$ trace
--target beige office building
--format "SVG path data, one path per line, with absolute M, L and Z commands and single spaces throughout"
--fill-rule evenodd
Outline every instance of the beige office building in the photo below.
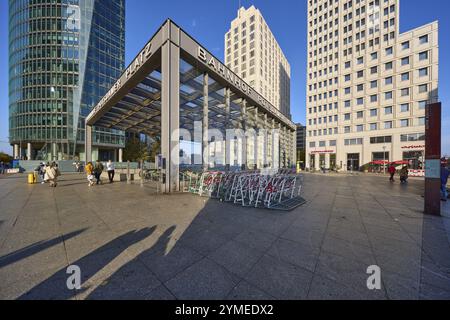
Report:
M 306 114 L 307 120 L 306 167 L 311 169 L 330 168 L 345 170 L 365 169 L 368 163 L 390 161 L 407 161 L 411 169 L 423 169 L 425 142 L 425 107 L 427 103 L 436 101 L 438 96 L 438 22 L 433 22 L 404 33 L 399 32 L 399 18 L 400 2 L 395 0 L 308 0 L 308 53 Z
M 259 10 L 253 6 L 246 9 L 242 7 L 239 9 L 237 18 L 232 21 L 230 29 L 225 35 L 225 64 L 252 87 L 262 95 L 273 105 L 286 116 L 290 119 L 290 66 L 279 45 Z

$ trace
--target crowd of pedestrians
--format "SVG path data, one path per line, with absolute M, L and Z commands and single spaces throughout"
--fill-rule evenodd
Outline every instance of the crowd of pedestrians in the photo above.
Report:
M 93 186 L 94 184 L 98 185 L 103 183 L 101 179 L 101 176 L 104 170 L 104 165 L 98 160 L 96 160 L 94 165 L 92 162 L 88 162 L 85 167 L 85 171 L 87 176 L 88 184 L 89 187 Z M 113 181 L 115 173 L 115 169 L 114 165 L 110 159 L 106 165 L 107 169 L 108 177 L 110 183 L 113 183 Z
M 409 173 L 408 168 L 406 165 L 402 167 L 402 169 L 398 172 L 399 174 L 399 176 L 401 184 L 403 184 L 407 183 Z M 395 163 L 391 163 L 388 168 L 388 172 L 390 176 L 390 182 L 395 182 L 395 178 L 394 178 L 397 171 Z
M 49 183 L 50 188 L 51 187 L 56 187 L 57 185 L 57 181 L 59 176 L 61 176 L 61 173 L 56 162 L 51 162 L 53 163 L 46 162 L 48 163 L 41 163 L 35 170 L 41 179 L 41 184 Z

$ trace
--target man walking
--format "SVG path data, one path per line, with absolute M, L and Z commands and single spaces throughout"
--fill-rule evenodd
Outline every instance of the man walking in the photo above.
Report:
M 107 168 L 108 176 L 110 183 L 113 183 L 114 176 L 115 174 L 115 168 L 114 164 L 110 159 L 107 163 Z
M 395 182 L 394 178 L 396 171 L 396 167 L 395 169 L 394 163 L 391 163 L 388 169 L 388 171 L 390 175 L 390 182 Z
M 442 158 L 441 161 L 441 168 L 440 172 L 441 184 L 441 200 L 443 201 L 447 201 L 448 197 L 447 187 L 448 179 L 450 172 L 448 168 L 446 166 L 446 162 L 445 158 Z
M 102 184 L 101 179 L 101 175 L 104 169 L 104 167 L 102 163 L 98 160 L 97 159 L 96 164 L 94 169 L 94 173 L 96 180 L 96 184 Z

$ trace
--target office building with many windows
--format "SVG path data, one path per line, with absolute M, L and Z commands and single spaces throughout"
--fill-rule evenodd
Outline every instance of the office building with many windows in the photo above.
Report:
M 238 15 L 231 23 L 230 29 L 225 35 L 225 64 L 251 86 L 261 94 L 273 105 L 286 116 L 290 118 L 290 66 L 284 54 L 264 18 L 259 10 L 253 6 L 246 9 L 242 6 L 238 11 Z
M 125 34 L 125 0 L 9 0 L 9 106 L 10 142 L 13 146 L 15 158 L 45 160 L 84 159 L 85 118 L 101 98 L 121 74 L 124 68 Z M 117 160 L 124 143 L 124 135 L 123 131 L 99 129 L 94 128 L 93 157 L 103 160 L 111 159 Z
M 425 145 L 425 109 L 427 104 L 438 100 L 438 23 L 434 22 L 403 33 L 399 30 L 399 0 L 308 0 L 308 51 L 306 112 L 307 116 L 306 165 L 309 169 L 332 168 L 344 170 L 359 170 L 372 164 L 397 161 L 407 163 L 411 169 L 421 169 L 423 165 Z

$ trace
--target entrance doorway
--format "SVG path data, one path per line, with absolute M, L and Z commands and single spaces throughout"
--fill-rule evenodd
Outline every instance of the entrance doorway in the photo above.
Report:
M 347 154 L 347 170 L 350 171 L 359 171 L 360 163 L 360 157 L 359 153 L 350 153 L 352 154 Z

